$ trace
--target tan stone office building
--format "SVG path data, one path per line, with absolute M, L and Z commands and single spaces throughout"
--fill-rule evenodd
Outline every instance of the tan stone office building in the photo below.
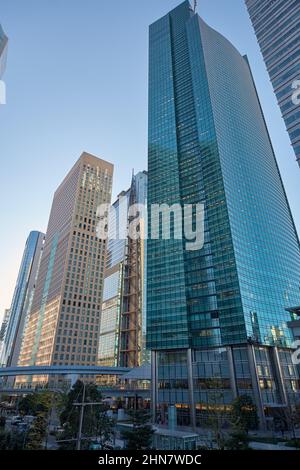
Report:
M 36 365 L 93 365 L 97 363 L 97 357 L 104 270 L 106 253 L 106 240 L 97 238 L 96 230 L 98 221 L 97 209 L 101 203 L 109 204 L 111 200 L 113 165 L 84 152 L 55 192 L 46 237 L 46 241 L 36 288 L 29 319 L 25 333 L 19 361 L 19 366 Z M 40 377 L 35 381 L 41 381 Z

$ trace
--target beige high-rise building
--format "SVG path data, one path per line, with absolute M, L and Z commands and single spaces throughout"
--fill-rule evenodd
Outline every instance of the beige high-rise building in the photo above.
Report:
M 92 365 L 97 363 L 97 356 L 99 336 L 99 328 L 106 249 L 106 240 L 99 239 L 96 234 L 98 220 L 97 209 L 101 203 L 109 204 L 111 200 L 113 165 L 87 153 L 83 153 L 56 191 L 54 197 L 46 235 L 46 241 L 35 292 L 22 346 L 19 363 L 20 366 L 36 365 Z

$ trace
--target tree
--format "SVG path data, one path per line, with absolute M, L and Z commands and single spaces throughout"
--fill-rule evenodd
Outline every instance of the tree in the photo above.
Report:
M 218 378 L 213 378 L 209 384 L 210 389 L 208 395 L 208 425 L 212 433 L 212 437 L 209 437 L 209 445 L 206 447 L 210 448 L 212 447 L 220 450 L 224 450 L 225 444 L 225 437 L 223 429 L 222 430 L 227 414 L 224 402 L 224 393 L 221 388 L 220 379 Z
M 114 429 L 115 421 L 108 416 L 107 412 L 109 408 L 107 404 L 103 401 L 102 396 L 95 384 L 85 384 L 85 396 L 84 403 L 96 403 L 93 405 L 84 406 L 84 413 L 82 431 L 82 437 L 84 438 L 81 443 L 81 449 L 88 449 L 91 441 L 97 441 L 104 450 L 111 441 L 114 435 Z M 83 382 L 77 381 L 67 395 L 60 417 L 60 421 L 64 431 L 58 440 L 69 440 L 69 442 L 60 442 L 60 449 L 75 449 L 76 445 L 76 441 L 78 434 L 80 418 L 80 411 L 81 407 L 75 403 L 81 404 L 83 400 L 84 386 Z
M 24 433 L 18 432 L 13 432 L 15 433 L 4 431 L 0 431 L 0 451 L 3 450 L 19 450 L 23 449 L 24 441 Z
M 232 411 L 230 421 L 230 425 L 231 429 L 228 436 L 226 438 L 224 444 L 224 448 L 228 450 L 245 450 L 249 449 L 248 431 L 252 429 L 257 429 L 259 423 L 257 409 L 250 396 L 246 395 L 241 395 L 232 402 Z
M 26 438 L 26 442 L 25 449 L 30 450 L 39 450 L 43 448 L 43 442 L 46 435 L 47 429 L 47 420 L 45 415 L 46 414 L 42 413 L 38 416 L 37 416 L 29 430 Z
M 284 410 L 284 420 L 286 423 L 287 427 L 293 434 L 294 439 L 296 439 L 296 429 L 299 425 L 300 421 L 300 406 L 298 405 L 290 405 L 285 409 Z
M 150 417 L 149 410 L 139 409 L 137 410 L 132 410 L 128 411 L 129 418 L 132 424 L 132 428 L 127 430 L 122 431 L 122 436 L 127 442 L 127 448 L 131 450 L 145 450 L 151 448 L 152 436 L 154 432 L 151 425 L 149 423 Z
M 259 422 L 256 405 L 253 402 L 252 398 L 248 395 L 241 395 L 235 399 L 232 403 L 232 422 L 234 426 L 247 433 L 251 430 L 258 428 Z
M 234 413 L 231 418 L 230 425 L 230 431 L 226 436 L 224 440 L 224 450 L 249 450 L 249 444 L 248 431 L 245 426 L 245 424 L 241 421 L 240 416 L 238 419 Z
M 25 415 L 32 415 L 36 417 L 32 424 L 27 426 L 27 430 L 20 433 L 9 433 L 12 436 L 2 436 L 2 441 L 5 442 L 8 449 L 13 448 L 37 449 L 41 449 L 46 435 L 48 422 L 48 416 L 52 406 L 52 392 L 47 391 L 37 393 L 29 394 L 23 397 L 20 401 L 18 407 L 20 414 Z
M 24 415 L 31 415 L 36 416 L 42 414 L 48 414 L 51 408 L 52 400 L 52 393 L 48 391 L 45 391 L 37 393 L 29 394 L 22 398 L 19 403 L 19 412 Z
M 25 415 L 32 415 L 36 417 L 32 424 L 27 426 L 27 430 L 20 432 L 2 432 L 0 435 L 0 449 L 41 449 L 46 436 L 48 424 L 48 417 L 52 407 L 54 394 L 48 391 L 43 391 L 38 393 L 29 394 L 23 397 L 20 401 L 18 407 L 20 414 Z
M 247 433 L 244 429 L 237 425 L 234 425 L 227 439 L 225 439 L 224 444 L 224 448 L 227 450 L 248 450 L 249 448 L 248 434 Z

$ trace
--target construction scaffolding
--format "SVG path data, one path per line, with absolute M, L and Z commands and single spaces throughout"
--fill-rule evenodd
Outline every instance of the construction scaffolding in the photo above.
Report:
M 141 242 L 140 238 L 136 239 L 129 236 L 129 233 L 127 237 L 124 267 L 123 297 L 121 304 L 121 313 L 119 339 L 119 365 L 130 367 L 138 367 L 141 363 L 142 337 L 142 285 Z M 137 203 L 136 196 L 135 180 L 133 176 L 129 202 L 129 208 Z M 136 218 L 136 216 L 128 216 L 128 222 L 129 226 Z M 137 232 L 141 229 L 137 225 Z

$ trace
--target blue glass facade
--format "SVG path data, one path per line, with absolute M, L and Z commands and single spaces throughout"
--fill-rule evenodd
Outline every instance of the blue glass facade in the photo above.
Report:
M 147 201 L 147 172 L 140 172 L 133 176 L 131 186 L 127 191 L 123 191 L 113 205 L 109 216 L 108 233 L 108 244 L 101 316 L 98 361 L 99 365 L 114 366 L 132 366 L 140 365 L 148 357 L 145 348 L 146 320 L 146 278 L 145 274 L 146 266 L 146 240 L 139 240 L 139 250 L 132 252 L 127 230 L 130 221 L 128 210 L 132 204 L 140 204 L 146 207 Z M 132 291 L 136 292 L 134 306 L 131 300 Z M 142 233 L 144 220 L 141 216 L 140 227 Z M 128 332 L 131 331 L 134 338 L 133 343 Z M 130 322 L 130 328 L 126 325 Z M 127 307 L 130 302 L 131 308 Z
M 124 258 L 125 254 L 126 238 L 126 223 L 124 231 L 122 224 L 122 220 L 124 220 L 124 215 L 126 221 L 128 208 L 130 191 L 129 190 L 121 193 L 118 198 L 114 203 L 109 214 L 108 237 L 107 257 L 106 262 L 106 268 L 109 269 L 121 262 Z
M 206 25 L 185 1 L 150 27 L 149 78 L 149 103 L 148 204 L 188 204 L 203 203 L 205 208 L 204 246 L 201 250 L 186 251 L 184 240 L 151 240 L 151 221 L 149 217 L 147 312 L 147 346 L 155 352 L 157 396 L 159 402 L 176 404 L 181 411 L 181 420 L 184 425 L 184 409 L 188 406 L 200 412 L 206 407 L 208 398 L 204 399 L 209 380 L 218 378 L 228 405 L 238 391 L 249 390 L 247 380 L 251 381 L 251 392 L 258 403 L 266 401 L 280 402 L 276 371 L 268 368 L 269 382 L 260 381 L 258 359 L 263 352 L 271 357 L 275 354 L 272 348 L 289 348 L 291 339 L 287 324 L 290 316 L 285 310 L 286 306 L 299 304 L 300 259 L 299 242 L 248 62 L 224 37 Z M 242 368 L 244 375 L 238 375 L 236 371 L 241 358 L 237 351 L 241 346 L 248 370 Z M 213 356 L 206 371 L 199 372 L 203 353 Z M 215 363 L 227 363 L 219 368 L 220 373 L 213 373 Z M 272 397 L 263 392 L 270 389 L 273 393 Z
M 230 43 L 190 11 L 187 1 L 150 27 L 149 150 L 149 203 L 192 203 L 203 202 L 205 206 L 205 245 L 201 251 L 185 251 L 181 240 L 148 240 L 148 323 L 149 345 L 154 349 L 224 345 L 245 342 L 249 337 L 266 345 L 289 345 L 290 337 L 285 323 L 290 318 L 284 307 L 299 303 L 300 256 L 298 239 L 248 63 Z
M 9 319 L 6 330 L 2 355 L 1 363 L 5 365 L 17 365 L 21 344 L 27 316 L 29 312 L 35 284 L 39 269 L 43 246 L 44 234 L 37 231 L 32 231 L 27 239 L 14 292 L 11 306 Z
M 300 102 L 299 98 L 300 94 L 295 90 L 300 87 L 296 82 L 300 77 L 300 2 L 296 0 L 246 0 L 246 4 L 257 38 L 261 51 L 263 55 L 286 126 L 294 149 L 299 166 L 300 166 Z M 295 100 L 291 98 L 296 91 Z

